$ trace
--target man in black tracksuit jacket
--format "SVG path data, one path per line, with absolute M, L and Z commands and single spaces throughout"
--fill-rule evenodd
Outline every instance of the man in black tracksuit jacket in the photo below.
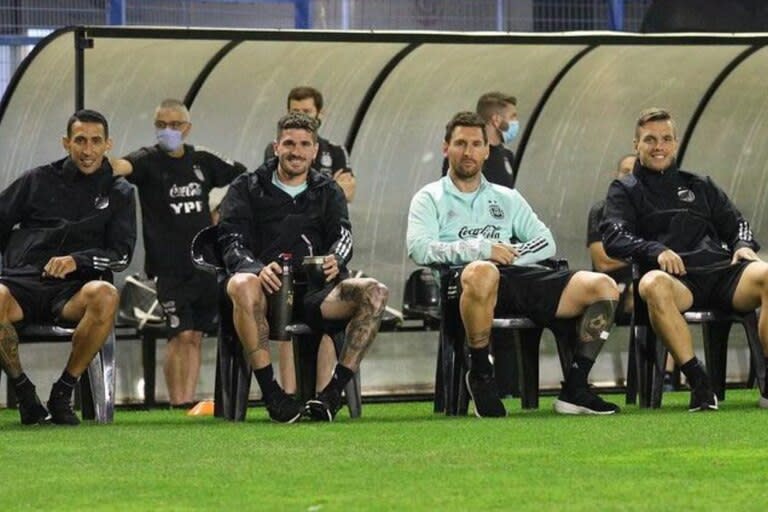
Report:
M 0 279 L 0 366 L 7 373 L 19 399 L 19 410 L 23 424 L 54 422 L 60 424 L 76 425 L 80 422 L 71 407 L 72 389 L 94 356 L 103 345 L 112 327 L 118 302 L 117 290 L 109 281 L 112 271 L 125 270 L 131 258 L 136 238 L 134 191 L 123 178 L 113 178 L 111 166 L 103 156 L 111 146 L 106 119 L 96 111 L 82 110 L 70 117 L 63 143 L 69 157 L 25 172 L 0 194 L 0 241 L 3 253 L 3 267 Z M 52 387 L 47 411 L 38 398 L 34 386 L 22 370 L 18 355 L 18 339 L 13 323 L 49 323 L 53 321 L 65 321 L 77 323 L 72 342 L 72 351 L 61 377 Z
M 716 410 L 718 405 L 706 372 L 694 354 L 690 332 L 681 313 L 691 307 L 741 311 L 749 311 L 761 306 L 768 296 L 768 265 L 755 255 L 759 247 L 747 222 L 721 189 L 708 177 L 704 178 L 678 169 L 676 164 L 677 140 L 674 121 L 666 110 L 648 109 L 642 113 L 636 124 L 635 144 L 638 160 L 631 175 L 614 181 L 609 188 L 606 205 L 606 216 L 601 226 L 606 253 L 613 258 L 632 259 L 647 271 L 639 282 L 639 294 L 648 306 L 651 324 L 667 346 L 692 387 L 689 411 Z M 768 308 L 761 307 L 760 330 L 764 354 L 768 355 L 768 338 L 765 327 L 768 323 Z M 759 405 L 768 408 L 768 396 L 763 389 Z
M 254 173 L 240 176 L 231 185 L 222 203 L 219 242 L 227 271 L 231 276 L 227 284 L 227 292 L 233 303 L 233 322 L 261 389 L 271 418 L 276 422 L 290 423 L 299 419 L 304 412 L 314 419 L 331 421 L 340 407 L 340 392 L 358 369 L 362 358 L 375 337 L 388 294 L 385 287 L 372 278 L 348 278 L 346 266 L 352 256 L 352 238 L 344 194 L 335 181 L 309 168 L 317 152 L 317 126 L 313 119 L 302 113 L 290 113 L 279 120 L 275 148 L 277 159 L 270 159 Z M 309 287 L 298 309 L 306 323 L 318 331 L 328 332 L 347 324 L 346 340 L 330 383 L 312 400 L 303 405 L 287 395 L 274 379 L 269 350 L 266 296 L 277 292 L 281 288 L 279 255 L 289 253 L 296 274 L 300 274 L 303 255 L 324 255 L 323 267 L 327 283 L 322 287 Z

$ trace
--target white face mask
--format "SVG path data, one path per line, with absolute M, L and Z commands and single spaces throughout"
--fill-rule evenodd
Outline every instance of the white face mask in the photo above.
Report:
M 156 130 L 156 136 L 158 144 L 165 152 L 174 152 L 182 146 L 183 140 L 182 132 L 178 130 L 174 130 L 170 128 L 165 128 Z

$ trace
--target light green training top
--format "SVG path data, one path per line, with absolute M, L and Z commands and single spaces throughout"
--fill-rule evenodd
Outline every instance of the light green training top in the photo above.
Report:
M 513 264 L 521 266 L 530 265 L 547 258 L 554 256 L 556 248 L 551 232 L 539 219 L 526 201 L 516 190 L 490 183 L 483 176 L 477 192 L 463 193 L 457 189 L 448 175 L 437 181 L 430 183 L 418 191 L 411 201 L 408 218 L 407 237 L 408 256 L 419 265 L 444 264 L 457 265 L 490 258 L 492 245 L 499 242 L 512 243 L 520 254 Z

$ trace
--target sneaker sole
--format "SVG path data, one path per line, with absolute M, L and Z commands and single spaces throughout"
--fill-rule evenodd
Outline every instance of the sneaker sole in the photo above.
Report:
M 52 422 L 52 416 L 49 414 L 43 418 L 38 419 L 34 421 L 26 422 L 22 421 L 21 424 L 26 426 L 35 425 L 50 425 Z
M 319 421 L 328 422 L 332 422 L 334 418 L 330 411 L 322 401 L 312 399 L 314 400 L 308 400 L 306 403 L 307 412 L 312 419 Z
M 487 416 L 484 416 L 480 414 L 477 408 L 476 402 L 469 383 L 469 371 L 465 375 L 465 382 L 468 392 L 473 403 L 473 410 L 476 417 L 481 418 L 506 417 L 508 414 L 506 410 L 504 410 L 504 414 L 499 416 L 495 416 L 491 415 Z
M 274 423 L 283 424 L 291 424 L 295 423 L 301 418 L 302 414 L 300 411 L 297 415 L 292 418 L 286 421 L 282 421 L 275 419 L 270 416 L 270 420 Z
M 577 405 L 558 399 L 554 403 L 554 409 L 557 413 L 573 415 L 611 415 L 616 413 L 617 411 L 613 410 L 607 411 L 596 411 L 583 406 Z
M 719 410 L 718 405 L 718 400 L 716 396 L 714 396 L 715 403 L 713 404 L 705 404 L 699 407 L 693 408 L 689 408 L 688 412 L 696 412 L 715 411 Z

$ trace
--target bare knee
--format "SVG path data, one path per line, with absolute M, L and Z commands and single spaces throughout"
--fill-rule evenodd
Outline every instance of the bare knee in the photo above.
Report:
M 638 290 L 640 295 L 649 305 L 660 304 L 664 304 L 674 302 L 674 283 L 673 278 L 666 273 L 658 270 L 654 270 L 645 274 L 639 283 Z
M 493 263 L 485 261 L 475 261 L 466 266 L 461 274 L 462 295 L 482 300 L 490 299 L 496 295 L 498 288 L 500 275 L 498 269 Z
M 371 278 L 371 282 L 366 284 L 365 298 L 377 311 L 383 310 L 387 304 L 389 296 L 389 290 L 385 285 Z
M 201 336 L 198 331 L 190 330 L 186 330 L 179 332 L 168 341 L 184 346 L 197 347 L 201 345 Z
M 620 293 L 618 286 L 614 280 L 608 275 L 600 273 L 591 273 L 590 279 L 588 281 L 588 292 L 592 297 L 594 301 L 601 300 L 609 300 L 618 301 Z
M 0 285 L 0 321 L 7 322 L 9 319 L 11 311 L 11 307 L 15 299 L 8 288 L 4 285 Z
M 83 286 L 82 291 L 84 301 L 87 308 L 102 316 L 112 318 L 118 308 L 119 296 L 117 290 L 112 284 L 105 281 L 90 281 Z
M 251 307 L 255 305 L 263 305 L 264 301 L 264 295 L 259 277 L 253 274 L 245 273 L 237 273 L 229 279 L 227 286 L 227 293 L 234 304 L 240 307 Z

